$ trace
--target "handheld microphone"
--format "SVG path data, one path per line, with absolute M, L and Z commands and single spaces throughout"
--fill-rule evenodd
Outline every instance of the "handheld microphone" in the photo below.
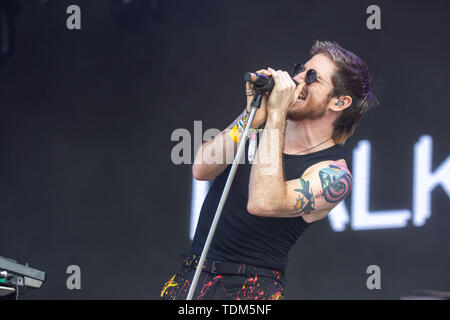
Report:
M 274 85 L 274 81 L 272 77 L 259 73 L 255 73 L 247 72 L 244 76 L 244 80 L 253 84 L 253 87 L 257 90 L 261 91 L 265 91 L 273 89 Z M 297 86 L 299 84 L 298 83 L 295 79 L 291 78 Z

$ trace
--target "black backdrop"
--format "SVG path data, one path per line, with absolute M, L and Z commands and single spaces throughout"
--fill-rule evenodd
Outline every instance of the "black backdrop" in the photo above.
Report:
M 448 77 L 448 1 L 377 1 L 381 11 L 381 30 L 368 30 L 366 25 L 368 1 L 163 1 L 158 13 L 146 12 L 137 0 L 127 9 L 117 0 L 54 1 L 41 6 L 35 1 L 21 0 L 13 23 L 14 46 L 11 56 L 1 64 L 0 77 L 1 138 L 0 177 L 0 255 L 16 259 L 48 272 L 48 281 L 28 298 L 85 299 L 157 299 L 162 285 L 179 266 L 182 257 L 189 249 L 189 218 L 191 186 L 190 165 L 173 165 L 170 155 L 175 142 L 169 140 L 174 129 L 185 128 L 193 133 L 193 120 L 203 120 L 203 128 L 224 128 L 244 108 L 242 73 L 268 66 L 290 70 L 291 63 L 306 60 L 314 39 L 333 40 L 360 55 L 367 61 L 381 93 L 382 103 L 362 121 L 356 133 L 344 146 L 350 155 L 360 140 L 369 140 L 372 146 L 370 210 L 412 209 L 413 146 L 423 134 L 433 138 L 433 170 L 448 157 L 449 144 Z M 291 299 L 395 299 L 419 289 L 450 290 L 449 199 L 444 189 L 439 185 L 432 193 L 432 216 L 420 228 L 409 222 L 405 228 L 360 231 L 349 229 L 334 233 L 327 219 L 311 227 L 292 251 L 288 275 L 287 297 Z M 80 5 L 82 30 L 69 31 L 66 27 L 66 7 L 74 3 Z M 66 286 L 66 267 L 79 264 L 82 273 L 81 290 L 68 290 Z M 372 264 L 380 265 L 382 290 L 368 290 L 366 268 Z

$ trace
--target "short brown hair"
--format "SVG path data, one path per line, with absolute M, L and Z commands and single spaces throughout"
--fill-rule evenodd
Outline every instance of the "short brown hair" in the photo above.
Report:
M 334 126 L 333 138 L 336 143 L 343 144 L 353 133 L 358 122 L 371 106 L 377 104 L 377 99 L 371 89 L 371 81 L 369 71 L 366 63 L 359 57 L 353 53 L 339 46 L 336 42 L 320 41 L 316 41 L 313 46 L 310 52 L 312 56 L 322 53 L 329 57 L 334 63 L 337 69 L 332 77 L 332 81 L 334 88 L 329 94 L 329 98 L 346 95 L 351 96 L 352 100 L 351 105 L 340 113 L 333 124 Z

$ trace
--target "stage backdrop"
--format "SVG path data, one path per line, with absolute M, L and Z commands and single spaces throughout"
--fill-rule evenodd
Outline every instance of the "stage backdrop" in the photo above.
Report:
M 185 128 L 194 136 L 194 121 L 201 121 L 202 130 L 226 127 L 244 108 L 243 73 L 269 66 L 290 71 L 293 63 L 307 60 L 314 40 L 333 40 L 364 58 L 369 65 L 382 103 L 362 120 L 354 136 L 345 144 L 354 176 L 353 194 L 327 218 L 309 228 L 291 251 L 288 272 L 287 299 L 396 299 L 422 289 L 450 291 L 450 218 L 449 205 L 450 185 L 448 75 L 448 1 L 377 1 L 378 13 L 366 9 L 374 3 L 367 1 L 129 1 L 50 1 L 43 5 L 36 1 L 10 1 L 17 6 L 9 11 L 11 54 L 2 57 L 0 68 L 0 255 L 48 272 L 48 279 L 42 288 L 23 297 L 30 299 L 158 299 L 161 286 L 179 268 L 183 255 L 188 253 L 195 214 L 195 200 L 202 197 L 202 185 L 193 183 L 190 164 L 173 164 L 170 153 L 179 142 L 170 140 L 175 129 Z M 66 8 L 73 4 L 79 5 L 81 16 L 81 29 L 68 30 Z M 67 268 L 72 265 L 80 266 L 81 289 L 69 290 Z M 371 264 L 379 266 L 382 288 L 369 290 L 367 284 Z M 378 14 L 380 29 L 370 29 L 373 14 Z

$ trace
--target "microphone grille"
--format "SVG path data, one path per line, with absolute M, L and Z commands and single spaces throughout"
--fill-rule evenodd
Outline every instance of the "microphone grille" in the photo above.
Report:
M 255 73 L 247 72 L 244 77 L 244 80 L 248 82 L 253 82 L 257 80 L 257 75 Z

